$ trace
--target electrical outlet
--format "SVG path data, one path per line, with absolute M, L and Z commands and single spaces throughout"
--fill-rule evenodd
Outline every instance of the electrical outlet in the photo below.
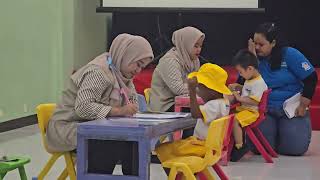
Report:
M 28 110 L 27 104 L 24 104 L 23 107 L 25 113 L 29 111 Z

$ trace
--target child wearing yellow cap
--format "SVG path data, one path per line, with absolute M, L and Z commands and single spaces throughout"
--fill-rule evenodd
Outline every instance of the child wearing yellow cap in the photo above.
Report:
M 243 86 L 236 84 L 232 84 L 228 86 L 233 90 L 234 98 L 242 105 L 236 108 L 237 113 L 235 117 L 233 133 L 235 140 L 235 148 L 232 153 L 231 161 L 238 161 L 244 154 L 244 152 L 247 152 L 247 147 L 243 145 L 243 136 L 242 127 L 247 126 L 256 121 L 259 115 L 258 110 L 258 105 L 261 99 L 263 92 L 268 89 L 267 85 L 261 76 L 258 70 L 258 62 L 257 57 L 248 50 L 245 49 L 238 52 L 233 59 L 233 64 L 241 76 L 246 80 Z M 238 90 L 241 90 L 241 96 L 240 94 Z
M 203 157 L 206 151 L 204 144 L 208 131 L 209 126 L 212 121 L 228 115 L 230 108 L 229 104 L 229 100 L 224 98 L 224 94 L 229 95 L 233 95 L 226 85 L 226 81 L 228 76 L 225 70 L 219 66 L 214 64 L 206 63 L 200 67 L 199 71 L 188 74 L 188 86 L 190 98 L 190 103 L 191 113 L 192 117 L 197 119 L 197 123 L 194 131 L 194 135 L 186 139 L 184 139 L 170 143 L 165 143 L 156 148 L 157 156 L 162 163 L 171 157 L 173 153 L 176 156 L 191 155 Z M 197 95 L 202 98 L 205 103 L 204 105 L 199 105 L 197 102 Z
M 190 99 L 190 103 L 191 113 L 194 118 L 197 118 L 197 123 L 194 132 L 194 136 L 203 141 L 206 138 L 209 125 L 213 120 L 220 118 L 229 114 L 229 100 L 225 99 L 223 95 L 230 95 L 231 92 L 226 85 L 226 81 L 228 76 L 225 70 L 219 66 L 214 64 L 206 63 L 200 67 L 199 72 L 194 72 L 188 75 L 188 83 Z M 204 105 L 199 105 L 196 99 L 196 95 L 202 98 L 205 103 Z

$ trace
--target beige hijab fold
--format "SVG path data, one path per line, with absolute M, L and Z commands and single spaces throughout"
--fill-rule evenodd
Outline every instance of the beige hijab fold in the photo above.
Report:
M 168 51 L 164 57 L 164 59 L 174 59 L 189 73 L 199 69 L 200 65 L 199 59 L 192 60 L 191 58 L 191 54 L 194 46 L 197 41 L 201 38 L 205 39 L 205 34 L 196 28 L 192 27 L 189 26 L 178 30 L 174 32 L 172 38 L 172 42 L 175 46 L 170 50 Z
M 136 36 L 128 34 L 119 34 L 113 41 L 111 45 L 109 53 L 107 52 L 100 55 L 87 64 L 92 64 L 100 66 L 107 75 L 110 75 L 111 72 L 114 77 L 115 81 L 114 88 L 111 94 L 111 98 L 117 100 L 121 100 L 120 88 L 123 88 L 126 92 L 128 96 L 131 96 L 131 91 L 129 90 L 133 88 L 132 78 L 131 80 L 123 76 L 120 70 L 123 68 L 125 69 L 130 64 L 138 61 L 145 58 L 150 58 L 150 62 L 154 57 L 152 48 L 149 42 L 144 38 L 140 36 Z M 111 60 L 112 64 L 109 64 L 108 59 L 110 56 Z M 127 87 L 131 85 L 132 87 Z

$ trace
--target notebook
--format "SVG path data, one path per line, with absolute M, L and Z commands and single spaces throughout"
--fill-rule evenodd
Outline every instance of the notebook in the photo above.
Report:
M 185 113 L 171 112 L 155 112 L 157 113 L 151 112 L 153 113 L 148 112 L 145 112 L 141 113 L 137 113 L 134 115 L 133 116 L 134 118 L 149 119 L 166 119 L 181 118 L 188 117 L 189 115 L 189 113 Z
M 288 118 L 290 118 L 290 119 L 294 117 L 295 116 L 295 112 L 300 103 L 301 94 L 299 93 L 298 93 L 293 96 L 287 99 L 283 104 L 283 109 Z

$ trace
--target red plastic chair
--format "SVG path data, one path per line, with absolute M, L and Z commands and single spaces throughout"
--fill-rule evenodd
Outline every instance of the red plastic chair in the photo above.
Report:
M 265 91 L 264 92 L 258 107 L 259 115 L 258 119 L 253 123 L 250 125 L 243 128 L 245 132 L 248 136 L 257 149 L 261 154 L 267 163 L 273 163 L 273 161 L 271 157 L 277 158 L 278 156 L 276 152 L 275 152 L 258 127 L 260 123 L 264 120 L 265 120 L 265 114 L 267 111 L 268 97 L 271 91 L 271 89 L 269 89 Z M 233 136 L 231 136 L 231 140 L 229 144 L 228 151 L 228 158 L 230 158 L 232 147 L 233 149 L 234 141 Z
M 232 139 L 232 134 L 234 121 L 234 117 L 233 116 L 230 120 L 230 124 L 229 122 L 228 127 L 223 144 L 222 156 L 221 157 L 220 162 L 219 160 L 219 165 L 226 166 L 228 165 L 229 159 L 229 146 Z
M 175 99 L 175 112 L 181 112 L 181 111 L 183 107 L 190 107 L 190 97 L 187 95 L 183 95 L 179 96 L 176 96 Z M 205 102 L 201 99 L 203 98 L 197 97 L 198 104 L 203 105 L 204 103 Z

